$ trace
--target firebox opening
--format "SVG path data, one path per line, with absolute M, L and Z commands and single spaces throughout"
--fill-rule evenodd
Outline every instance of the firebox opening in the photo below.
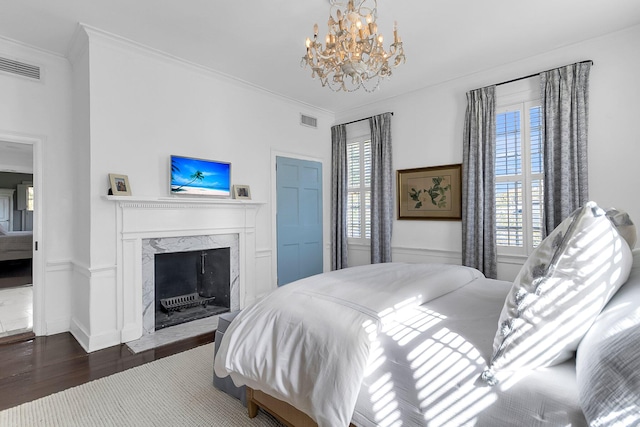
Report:
M 155 254 L 155 330 L 219 314 L 230 311 L 230 247 L 222 248 L 184 252 L 176 252 Z

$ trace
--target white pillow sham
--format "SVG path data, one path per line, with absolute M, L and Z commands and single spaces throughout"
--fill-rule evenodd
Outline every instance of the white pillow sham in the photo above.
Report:
M 628 280 L 604 308 L 578 346 L 576 357 L 576 374 L 580 403 L 590 426 L 599 427 L 630 426 L 640 422 L 640 399 L 638 394 L 640 389 L 640 317 L 640 249 L 634 249 L 633 254 L 633 267 Z
M 576 210 L 545 238 L 526 261 L 515 280 L 502 309 L 494 341 L 492 361 L 481 376 L 490 386 L 516 371 L 554 365 L 571 358 L 579 342 L 607 302 L 628 277 L 632 262 L 631 250 L 602 210 L 593 202 L 588 202 L 585 206 Z
M 632 250 L 637 242 L 637 232 L 635 224 L 631 220 L 627 212 L 614 208 L 610 208 L 606 211 L 606 215 L 616 228 L 619 233 L 629 245 Z

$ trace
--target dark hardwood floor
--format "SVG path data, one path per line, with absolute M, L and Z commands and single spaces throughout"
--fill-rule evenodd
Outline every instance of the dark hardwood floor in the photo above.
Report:
M 100 378 L 214 341 L 214 333 L 212 332 L 136 354 L 130 351 L 126 345 L 119 345 L 87 354 L 69 332 L 45 337 L 36 337 L 24 341 L 7 344 L 0 344 L 0 410 L 6 409 L 33 400 Z
M 33 283 L 32 282 L 32 259 L 23 259 L 21 260 L 16 260 L 0 261 L 0 288 L 9 288 Z

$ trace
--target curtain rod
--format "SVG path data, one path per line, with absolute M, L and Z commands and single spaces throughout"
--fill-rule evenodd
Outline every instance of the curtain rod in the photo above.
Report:
M 345 123 L 341 124 L 343 125 L 347 125 L 351 124 L 365 120 L 367 120 L 370 118 L 366 117 L 368 118 L 364 118 L 352 121 Z M 392 112 L 389 113 L 393 116 L 395 114 Z
M 555 68 L 553 69 L 552 69 L 536 73 L 521 77 L 495 84 L 494 86 L 498 86 L 526 79 L 537 76 L 542 73 L 554 70 Z M 584 61 L 578 62 L 579 64 L 588 63 L 590 62 L 593 66 L 594 64 L 593 60 L 586 60 Z

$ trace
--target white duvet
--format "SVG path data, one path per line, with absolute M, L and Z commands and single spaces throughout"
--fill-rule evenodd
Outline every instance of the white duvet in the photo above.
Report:
M 289 403 L 307 414 L 322 427 L 349 426 L 366 367 L 372 341 L 385 322 L 392 320 L 396 308 L 407 305 L 418 305 L 453 291 L 483 276 L 475 269 L 453 265 L 388 263 L 345 269 L 310 277 L 279 288 L 258 302 L 243 310 L 227 329 L 215 359 L 215 373 L 221 377 L 230 375 L 236 385 L 247 385 Z

